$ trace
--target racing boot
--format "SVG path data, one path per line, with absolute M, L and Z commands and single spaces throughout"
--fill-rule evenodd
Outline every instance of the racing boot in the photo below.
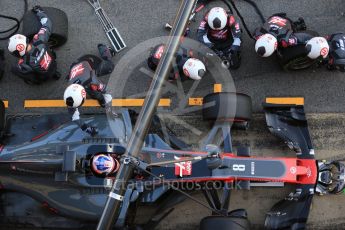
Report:
M 61 73 L 57 71 L 56 72 L 53 76 L 52 76 L 54 80 L 59 80 L 61 77 Z
M 99 53 L 102 59 L 107 61 L 112 59 L 112 57 L 114 57 L 116 53 L 114 49 L 103 44 L 98 44 L 98 47 Z
M 295 31 L 304 31 L 308 28 L 307 27 L 303 18 L 301 16 L 297 21 L 293 22 L 293 26 Z

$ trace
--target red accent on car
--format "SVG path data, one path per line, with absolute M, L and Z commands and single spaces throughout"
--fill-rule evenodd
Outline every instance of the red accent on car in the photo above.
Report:
M 318 175 L 317 172 L 318 172 L 317 163 L 315 160 L 311 159 L 298 159 L 297 162 L 298 165 L 305 168 L 306 170 L 304 174 L 298 176 L 298 178 L 297 183 L 302 184 L 316 184 L 317 182 Z
M 47 209 L 48 210 L 52 213 L 54 214 L 58 214 L 58 210 L 49 206 L 50 205 L 46 202 L 43 202 L 42 205 L 42 207 Z
M 175 163 L 175 175 L 180 177 L 189 176 L 192 174 L 192 162 L 190 161 L 185 161 L 187 162 L 183 162 Z
M 48 134 L 50 132 L 48 131 L 45 132 L 36 136 L 31 139 L 31 142 L 41 138 L 42 137 Z

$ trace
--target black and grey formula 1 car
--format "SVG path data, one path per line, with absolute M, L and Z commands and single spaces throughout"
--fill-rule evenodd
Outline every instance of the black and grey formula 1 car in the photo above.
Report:
M 250 229 L 250 224 L 245 209 L 229 211 L 230 191 L 235 183 L 246 189 L 251 187 L 264 185 L 273 186 L 282 182 L 296 185 L 296 190 L 276 204 L 266 215 L 265 229 L 305 229 L 313 194 L 336 194 L 344 189 L 344 165 L 339 162 L 317 161 L 313 150 L 303 106 L 292 103 L 280 104 L 269 100 L 264 103 L 267 124 L 270 131 L 281 138 L 296 152 L 296 156 L 291 158 L 273 157 L 268 158 L 251 156 L 249 147 L 239 148 L 236 155 L 233 150 L 231 140 L 231 123 L 235 127 L 246 127 L 251 118 L 251 99 L 248 95 L 222 92 L 208 95 L 204 99 L 203 116 L 205 120 L 211 120 L 214 125 L 204 141 L 204 146 L 197 151 L 191 149 L 169 131 L 169 142 L 161 137 L 159 131 L 148 134 L 138 159 L 124 154 L 136 114 L 124 109 L 119 118 L 108 120 L 105 115 L 99 114 L 90 115 L 86 121 L 99 127 L 99 136 L 91 137 L 84 133 L 66 115 L 41 115 L 5 116 L 3 103 L 1 107 L 0 194 L 0 228 L 32 227 L 57 228 L 94 229 L 103 211 L 114 177 L 119 172 L 120 164 L 132 164 L 135 169 L 124 196 L 119 198 L 123 202 L 114 228 L 139 227 L 134 220 L 139 206 L 156 205 L 158 210 L 153 216 L 149 216 L 140 229 L 152 229 L 170 212 L 172 207 L 183 200 L 181 196 L 190 196 L 182 185 L 188 183 L 196 188 L 201 188 L 213 214 L 202 219 L 199 229 L 233 229 Z M 209 185 L 218 182 L 223 190 L 220 197 L 216 189 Z M 221 137 L 223 141 L 221 145 L 213 145 Z M 153 126 L 159 127 L 159 120 L 155 119 Z

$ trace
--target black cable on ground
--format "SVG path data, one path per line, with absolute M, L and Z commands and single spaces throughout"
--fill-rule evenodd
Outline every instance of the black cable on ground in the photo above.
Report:
M 0 37 L 0 40 L 6 40 L 12 36 L 18 31 L 20 27 L 20 23 L 21 23 L 24 17 L 24 16 L 28 9 L 28 4 L 27 0 L 23 0 L 24 2 L 24 11 L 22 17 L 19 19 L 18 19 L 14 17 L 9 16 L 0 14 L 0 18 L 2 18 L 10 20 L 15 22 L 16 24 L 8 29 L 1 31 L 0 30 L 0 34 L 5 34 L 11 32 L 9 35 L 2 37 Z
M 265 18 L 262 13 L 260 9 L 259 8 L 256 3 L 251 0 L 242 0 L 248 3 L 253 6 L 253 7 L 255 11 L 259 16 L 263 24 L 264 24 L 266 20 L 265 19 Z
M 231 6 L 228 1 L 224 0 L 222 0 L 223 2 L 228 8 L 231 14 L 233 14 L 233 11 Z
M 255 39 L 251 33 L 245 22 L 243 17 L 236 6 L 233 0 L 229 0 L 230 1 L 230 3 L 236 12 L 238 16 L 241 20 L 244 27 L 249 37 L 253 39 L 254 41 Z M 228 0 L 224 0 L 224 1 L 228 1 Z

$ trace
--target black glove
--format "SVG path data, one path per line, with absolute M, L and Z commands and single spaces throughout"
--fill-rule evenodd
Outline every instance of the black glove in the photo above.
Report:
M 43 8 L 42 10 L 41 6 L 37 5 L 33 7 L 32 10 L 35 14 L 41 12 L 43 12 Z
M 215 54 L 221 58 L 224 56 L 224 52 L 220 50 L 214 50 L 215 53 L 217 53 Z
M 98 134 L 98 129 L 96 127 L 88 126 L 84 131 L 93 137 L 94 136 Z

